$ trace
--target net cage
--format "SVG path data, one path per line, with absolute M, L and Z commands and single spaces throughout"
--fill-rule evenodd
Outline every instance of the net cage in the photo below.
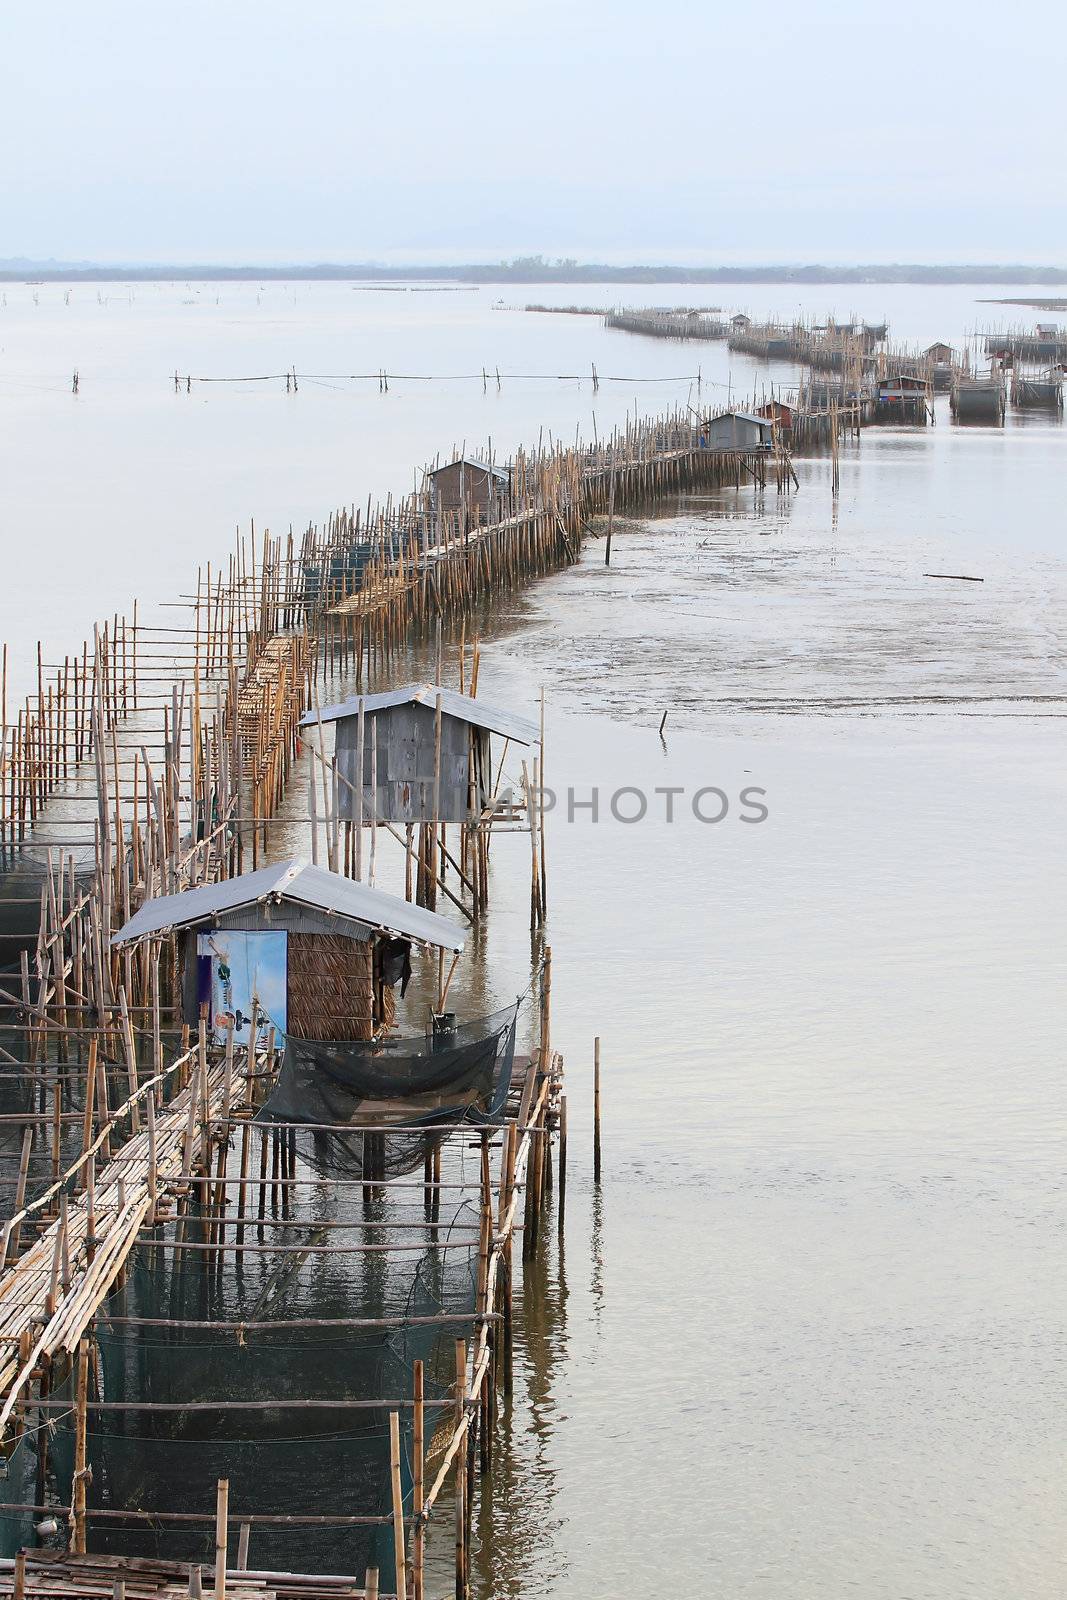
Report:
M 399 1413 L 405 1521 L 412 1509 L 413 1367 L 423 1362 L 427 1483 L 445 1446 L 453 1415 L 457 1338 L 470 1338 L 476 1308 L 481 1222 L 481 1131 L 503 1111 L 511 1081 L 517 1005 L 440 1038 L 392 1041 L 384 1048 L 288 1040 L 277 1084 L 258 1120 L 241 1130 L 265 1161 L 268 1146 L 287 1137 L 296 1151 L 295 1181 L 251 1183 L 238 1247 L 232 1198 L 219 1249 L 218 1219 L 199 1204 L 211 1185 L 194 1183 L 187 1212 L 140 1236 L 124 1280 L 98 1316 L 87 1435 L 89 1548 L 101 1553 L 213 1563 L 216 1481 L 229 1479 L 229 1527 L 251 1520 L 248 1565 L 259 1570 L 358 1574 L 378 1566 L 382 1593 L 394 1584 L 389 1413 Z M 381 1142 L 370 1183 L 365 1136 L 276 1123 L 338 1124 L 394 1103 L 403 1126 L 369 1136 Z M 57 1498 L 68 1506 L 72 1490 L 74 1418 L 60 1413 L 50 1446 Z M 419 1180 L 402 1181 L 436 1146 L 441 1152 L 441 1182 L 432 1195 Z M 226 1155 L 226 1177 L 238 1174 L 237 1141 Z
M 148 1236 L 122 1290 L 112 1295 L 97 1325 L 100 1391 L 110 1406 L 161 1407 L 126 1411 L 91 1407 L 88 1430 L 90 1547 L 97 1552 L 212 1562 L 217 1479 L 229 1479 L 230 1522 L 252 1518 L 249 1564 L 267 1570 L 358 1573 L 377 1565 L 386 1590 L 392 1565 L 389 1415 L 399 1413 L 404 1511 L 410 1514 L 413 1364 L 423 1361 L 428 1437 L 438 1419 L 450 1416 L 455 1372 L 454 1340 L 469 1335 L 476 1295 L 480 1220 L 476 1195 L 442 1207 L 435 1238 L 414 1254 L 404 1222 L 424 1222 L 423 1199 L 375 1198 L 368 1216 L 358 1195 L 330 1207 L 323 1219 L 312 1199 L 290 1201 L 246 1230 L 250 1245 L 280 1237 L 293 1254 L 231 1252 L 220 1260 L 210 1251 L 154 1248 Z M 74 1443 L 73 1416 L 61 1417 L 52 1446 L 57 1494 L 69 1504 Z M 371 1255 L 345 1256 L 348 1212 L 359 1210 L 354 1236 L 383 1248 Z M 205 1243 L 212 1224 L 188 1218 L 183 1244 Z M 372 1519 L 364 1524 L 320 1526 L 299 1519 L 322 1516 Z M 203 1516 L 201 1523 L 173 1522 L 153 1512 Z M 273 1323 L 269 1328 L 212 1327 L 218 1323 Z M 294 1517 L 291 1527 L 256 1519 Z M 138 1513 L 93 1519 L 92 1511 Z M 339 1253 L 326 1255 L 318 1247 L 326 1240 Z M 164 1230 L 173 1245 L 176 1225 Z
M 492 1122 L 505 1105 L 512 1078 L 518 1002 L 492 1015 L 425 1038 L 400 1038 L 369 1042 L 309 1040 L 286 1035 L 279 1077 L 258 1117 L 259 1121 L 308 1125 L 296 1128 L 298 1152 L 308 1165 L 327 1174 L 386 1179 L 417 1169 L 449 1124 Z M 373 1121 L 376 1129 L 349 1134 L 317 1131 Z

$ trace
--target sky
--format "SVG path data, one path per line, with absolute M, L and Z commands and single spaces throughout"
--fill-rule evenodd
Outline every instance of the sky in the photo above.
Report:
M 1067 217 L 1062 170 L 1065 8 L 1050 3 L 931 0 L 862 5 L 821 0 L 733 4 L 583 0 L 299 0 L 185 0 L 167 7 L 140 0 L 4 0 L 0 23 L 0 257 L 132 263 L 486 262 L 533 252 L 590 260 L 688 263 L 1067 262 Z

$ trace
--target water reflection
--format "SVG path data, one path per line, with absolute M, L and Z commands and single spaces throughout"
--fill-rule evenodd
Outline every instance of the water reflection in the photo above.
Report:
M 536 1257 L 523 1263 L 515 1301 L 515 1382 L 512 1400 L 502 1401 L 489 1490 L 481 1498 L 472 1558 L 472 1577 L 477 1600 L 510 1600 L 549 1592 L 568 1567 L 565 1522 L 557 1491 L 556 1458 L 561 1442 L 562 1417 L 556 1392 L 559 1369 L 568 1356 L 568 1293 L 564 1245 L 557 1236 L 553 1206 L 545 1215 L 541 1244 Z

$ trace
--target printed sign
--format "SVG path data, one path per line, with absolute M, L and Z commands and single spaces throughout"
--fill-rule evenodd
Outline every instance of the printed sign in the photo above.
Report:
M 197 950 L 202 969 L 210 963 L 210 1029 L 214 1043 L 224 1043 L 232 1020 L 235 1043 L 248 1044 L 253 1013 L 256 1019 L 257 1044 L 264 1047 L 272 1027 L 279 1045 L 287 1024 L 287 937 L 284 931 L 215 930 L 197 935 Z

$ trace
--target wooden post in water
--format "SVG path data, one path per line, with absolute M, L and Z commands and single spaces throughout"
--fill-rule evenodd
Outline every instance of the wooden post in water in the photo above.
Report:
M 75 1447 L 74 1451 L 73 1522 L 71 1549 L 73 1554 L 84 1554 L 86 1549 L 86 1460 L 87 1438 L 87 1403 L 89 1348 L 88 1338 L 83 1337 L 79 1342 L 77 1356 L 75 1400 Z
M 226 1572 L 228 1537 L 228 1505 L 229 1479 L 218 1479 L 215 1533 L 215 1573 L 214 1594 L 215 1600 L 226 1600 Z
M 594 1039 L 594 1138 L 593 1149 L 594 1171 L 594 1183 L 599 1184 L 601 1179 L 601 1060 L 600 1037 Z
M 441 874 L 442 863 L 440 853 L 440 805 L 442 738 L 442 695 L 438 693 L 435 700 L 433 803 L 433 811 L 430 849 L 429 874 L 427 886 L 429 898 L 427 904 L 429 909 L 436 909 L 438 879 Z
M 605 566 L 610 565 L 612 537 L 614 520 L 615 500 L 616 468 L 615 463 L 615 436 L 613 435 L 611 448 L 612 452 L 609 487 L 608 524 L 605 551 Z
M 424 1376 L 422 1360 L 416 1360 L 413 1369 L 413 1506 L 413 1600 L 423 1600 L 424 1579 L 425 1530 L 423 1520 L 425 1449 Z
M 398 1597 L 406 1597 L 406 1552 L 401 1475 L 399 1421 L 399 1414 L 393 1410 L 390 1414 L 390 1465 L 394 1551 L 396 1575 L 396 1593 Z
M 455 1600 L 467 1600 L 466 1533 L 467 1449 L 456 1453 L 455 1488 Z M 462 1427 L 465 1411 L 467 1372 L 467 1352 L 465 1339 L 456 1339 L 456 1370 L 455 1399 L 453 1423 L 455 1429 Z
M 562 1241 L 564 1235 L 565 1217 L 567 1161 L 567 1098 L 565 1094 L 560 1097 L 559 1118 L 558 1181 L 557 1226 L 558 1238 Z

